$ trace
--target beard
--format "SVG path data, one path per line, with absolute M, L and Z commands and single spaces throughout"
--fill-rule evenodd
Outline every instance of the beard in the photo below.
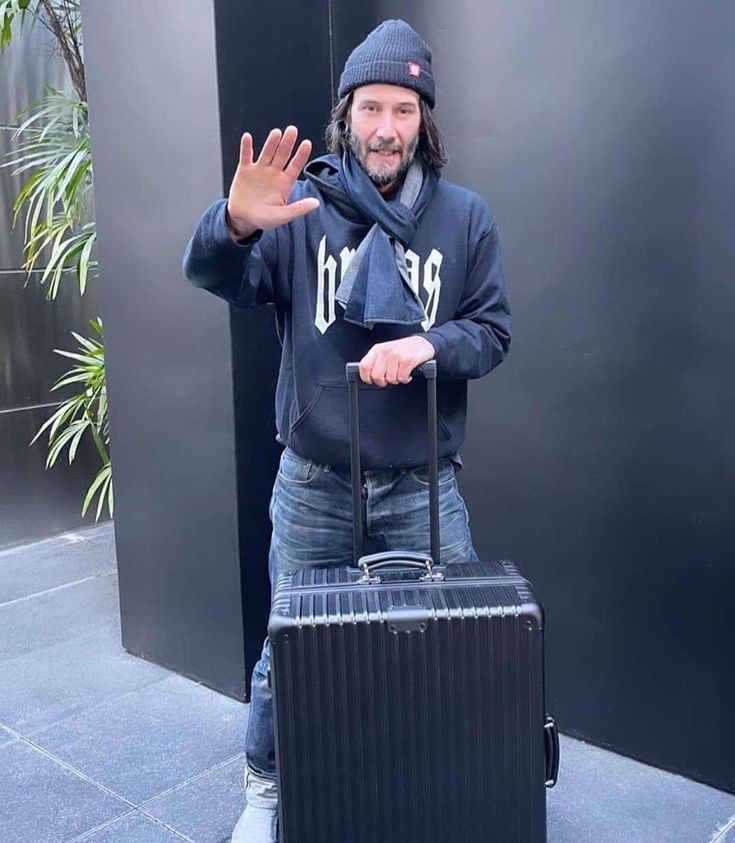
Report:
M 346 139 L 358 162 L 376 186 L 381 187 L 389 185 L 406 172 L 415 158 L 419 143 L 419 137 L 418 133 L 406 149 L 402 150 L 399 144 L 392 142 L 383 142 L 377 141 L 365 146 L 348 128 Z M 368 163 L 368 152 L 398 152 L 401 156 L 397 164 L 388 162 L 373 164 Z

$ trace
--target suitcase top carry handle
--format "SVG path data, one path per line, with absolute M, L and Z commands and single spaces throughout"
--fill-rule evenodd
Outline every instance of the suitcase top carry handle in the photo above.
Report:
M 377 553 L 362 557 L 359 561 L 359 566 L 363 571 L 363 577 L 357 582 L 371 582 L 376 583 L 381 582 L 381 578 L 371 575 L 374 570 L 390 567 L 413 567 L 426 571 L 420 580 L 444 580 L 443 572 L 433 570 L 431 558 L 424 554 L 402 551 L 386 551 L 388 552 Z
M 431 560 L 434 564 L 440 564 L 439 513 L 437 414 L 436 380 L 437 376 L 436 360 L 430 360 L 413 370 L 412 375 L 423 375 L 427 384 L 428 473 L 429 489 L 429 517 Z M 362 537 L 363 531 L 358 401 L 359 363 L 351 362 L 346 364 L 346 376 L 348 384 L 350 425 L 351 465 L 353 507 L 353 543 L 355 564 L 359 566 L 362 556 Z

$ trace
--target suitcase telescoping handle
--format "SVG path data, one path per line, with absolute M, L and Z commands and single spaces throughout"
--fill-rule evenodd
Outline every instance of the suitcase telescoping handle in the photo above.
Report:
M 346 372 L 349 396 L 352 494 L 353 504 L 353 542 L 355 563 L 364 570 L 364 579 L 371 580 L 370 571 L 371 566 L 390 564 L 428 567 L 428 578 L 438 578 L 432 571 L 431 565 L 440 563 L 438 464 L 436 372 L 436 361 L 431 360 L 418 367 L 412 372 L 412 376 L 423 375 L 427 385 L 428 474 L 429 486 L 429 519 L 431 560 L 422 554 L 392 551 L 362 557 L 362 543 L 363 527 L 358 402 L 359 362 L 346 363 Z

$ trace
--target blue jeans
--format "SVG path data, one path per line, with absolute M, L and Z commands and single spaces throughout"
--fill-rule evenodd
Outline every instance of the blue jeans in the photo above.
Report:
M 316 566 L 348 566 L 353 564 L 353 521 L 350 471 L 313 463 L 287 448 L 283 452 L 270 503 L 269 512 L 273 527 L 269 556 L 269 572 L 272 588 L 278 573 Z M 372 543 L 375 551 L 404 550 L 428 553 L 430 548 L 429 525 L 427 470 L 390 469 L 363 471 L 363 512 L 364 538 Z M 270 663 L 269 642 L 266 636 L 261 656 L 252 673 L 250 712 L 245 747 L 247 768 L 255 784 L 246 785 L 247 801 L 260 807 L 271 807 L 275 798 L 276 773 L 272 699 L 267 680 Z M 440 563 L 451 564 L 478 561 L 472 542 L 467 509 L 457 487 L 454 463 L 444 458 L 439 466 Z

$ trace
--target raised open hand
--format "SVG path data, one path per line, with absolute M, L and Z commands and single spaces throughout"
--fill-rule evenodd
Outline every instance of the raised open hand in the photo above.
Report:
M 257 160 L 253 162 L 253 141 L 250 133 L 244 133 L 241 139 L 239 163 L 230 187 L 227 207 L 228 221 L 236 237 L 245 238 L 259 229 L 264 230 L 288 223 L 294 219 L 318 208 L 320 203 L 316 198 L 307 198 L 288 204 L 288 196 L 311 152 L 311 143 L 308 139 L 301 142 L 295 154 L 291 157 L 298 134 L 296 126 L 288 126 L 282 133 L 280 129 L 271 130 Z

